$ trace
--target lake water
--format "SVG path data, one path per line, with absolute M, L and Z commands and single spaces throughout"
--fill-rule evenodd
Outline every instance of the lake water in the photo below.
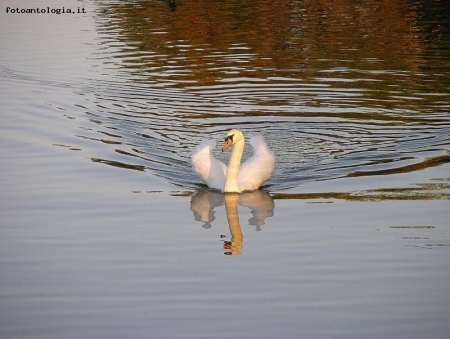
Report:
M 0 338 L 448 338 L 450 331 L 450 9 L 446 1 L 202 1 L 47 1 L 36 8 L 36 1 L 26 0 L 0 6 L 0 148 Z M 190 153 L 203 137 L 222 141 L 229 129 L 238 127 L 247 135 L 261 132 L 277 158 L 274 176 L 259 191 L 227 196 L 207 189 L 192 172 L 189 161 Z M 230 153 L 220 153 L 219 146 L 214 155 L 227 162 Z

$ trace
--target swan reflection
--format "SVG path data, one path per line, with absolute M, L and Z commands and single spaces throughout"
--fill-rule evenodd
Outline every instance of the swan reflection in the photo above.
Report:
M 200 221 L 204 223 L 202 227 L 211 229 L 212 223 L 215 219 L 215 208 L 224 205 L 226 211 L 231 237 L 231 241 L 223 240 L 224 248 L 228 250 L 225 254 L 232 255 L 239 255 L 243 246 L 243 237 L 239 217 L 238 205 L 250 208 L 252 216 L 248 221 L 249 225 L 256 226 L 255 230 L 260 231 L 265 219 L 274 215 L 274 201 L 268 192 L 260 190 L 238 194 L 238 193 L 223 193 L 206 189 L 201 189 L 191 199 L 191 204 L 190 209 L 193 213 L 196 221 Z

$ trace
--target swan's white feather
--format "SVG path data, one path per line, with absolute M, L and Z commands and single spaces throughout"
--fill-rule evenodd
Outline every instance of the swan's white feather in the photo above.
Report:
M 250 143 L 253 149 L 253 156 L 251 157 L 240 166 L 238 178 L 239 187 L 240 191 L 248 191 L 258 189 L 264 182 L 270 178 L 273 172 L 275 163 L 275 155 L 268 147 L 262 135 L 258 134 L 250 138 Z
M 219 160 L 215 159 L 212 154 L 212 149 L 216 146 L 216 142 L 212 140 L 203 139 L 199 145 L 195 148 L 191 156 L 193 170 L 208 186 L 208 187 L 220 190 L 224 189 L 226 178 L 226 171 L 227 167 L 224 163 Z
M 265 181 L 269 179 L 273 172 L 275 163 L 275 155 L 268 147 L 263 137 L 259 133 L 250 139 L 250 143 L 253 149 L 253 156 L 240 166 L 238 176 L 239 192 L 258 189 Z M 194 150 L 191 157 L 193 170 L 209 187 L 223 191 L 225 186 L 227 166 L 222 162 L 214 158 L 212 154 L 212 150 L 217 143 L 213 140 L 204 139 Z

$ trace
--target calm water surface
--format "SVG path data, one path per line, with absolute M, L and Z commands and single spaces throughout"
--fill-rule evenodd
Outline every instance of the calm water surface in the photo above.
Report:
M 0 338 L 448 338 L 450 327 L 450 171 L 450 8 L 444 1 L 227 1 L 64 1 L 47 0 L 43 9 L 84 9 L 86 13 L 6 13 L 6 6 L 17 10 L 17 4 L 3 4 L 0 13 L 0 130 Z M 204 137 L 221 141 L 231 127 L 241 128 L 246 135 L 261 132 L 278 158 L 274 175 L 260 191 L 227 196 L 207 189 L 190 171 L 190 151 Z M 36 8 L 35 1 L 21 1 L 19 9 Z M 226 162 L 229 155 L 217 151 L 215 155 Z

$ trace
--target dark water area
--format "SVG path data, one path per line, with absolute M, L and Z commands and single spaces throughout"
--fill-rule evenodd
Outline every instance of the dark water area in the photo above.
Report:
M 24 1 L 0 5 L 0 150 L 0 338 L 13 338 L 261 338 L 447 338 L 450 331 L 450 225 L 450 5 L 445 1 L 113 1 L 48 1 L 44 4 Z M 210 191 L 191 170 L 190 153 L 203 137 L 221 142 L 231 128 L 240 128 L 246 136 L 261 132 L 276 156 L 275 172 L 261 190 L 237 195 Z M 213 155 L 227 163 L 229 155 L 216 148 Z

